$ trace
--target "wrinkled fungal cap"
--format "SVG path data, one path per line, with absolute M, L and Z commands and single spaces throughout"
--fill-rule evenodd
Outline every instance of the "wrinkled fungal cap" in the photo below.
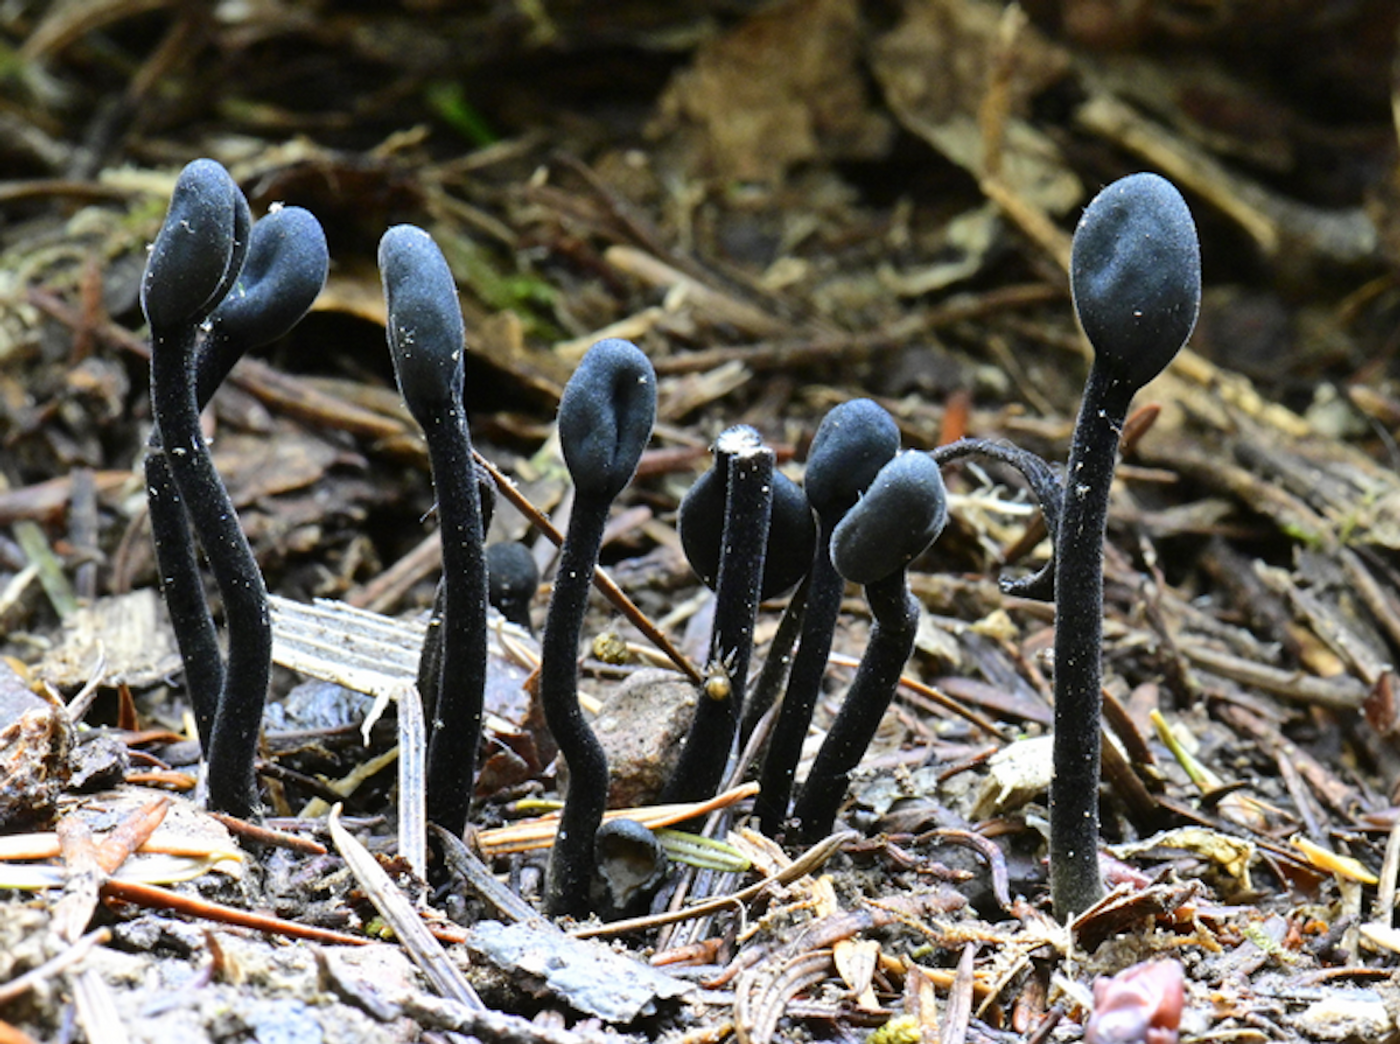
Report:
M 769 599 L 795 586 L 810 569 L 816 538 L 816 529 L 810 505 L 802 488 L 780 472 L 773 471 L 773 497 L 760 598 Z M 683 551 L 693 571 L 712 590 L 717 584 L 726 508 L 727 484 L 723 469 L 716 465 L 700 476 L 683 498 L 678 512 L 679 534 Z M 716 449 L 729 451 L 730 443 L 717 440 Z M 730 428 L 720 440 L 735 430 Z
M 408 224 L 390 228 L 380 240 L 378 260 L 387 304 L 387 337 L 401 393 L 416 421 L 425 429 L 444 411 L 461 405 L 465 331 L 454 278 L 438 246 L 424 230 Z
M 205 402 L 245 351 L 281 338 L 307 313 L 325 284 L 329 261 L 326 239 L 320 223 L 310 212 L 298 207 L 276 207 L 252 226 L 246 258 L 238 278 L 210 317 L 213 333 L 198 365 L 199 399 Z
M 1072 242 L 1071 287 L 1078 318 L 1095 351 L 1097 361 L 1111 376 L 1135 389 L 1147 383 L 1170 363 L 1192 332 L 1198 314 L 1201 295 L 1201 261 L 1195 222 L 1182 196 L 1168 180 L 1151 173 L 1137 173 L 1115 181 L 1099 193 L 1083 212 Z
M 165 221 L 150 252 L 141 286 L 141 305 L 149 323 L 157 333 L 201 322 L 222 298 L 238 275 L 246 250 L 250 220 L 246 200 L 225 169 L 215 161 L 201 158 L 185 166 L 177 180 Z
M 564 388 L 558 411 L 558 427 L 563 455 L 575 486 L 581 496 L 611 500 L 617 496 L 632 478 L 653 428 L 656 405 L 656 377 L 649 359 L 634 345 L 622 339 L 606 339 L 593 344 Z
M 814 437 L 807 460 L 804 482 L 807 499 L 821 517 L 834 521 L 852 507 L 880 470 L 899 451 L 900 431 L 889 413 L 871 399 L 857 399 L 835 406 L 823 419 Z
M 901 570 L 931 544 L 941 532 L 947 520 L 947 495 L 938 465 L 925 453 L 907 450 L 882 468 L 865 494 L 832 531 L 832 560 L 838 572 L 847 580 L 864 585 L 879 581 Z

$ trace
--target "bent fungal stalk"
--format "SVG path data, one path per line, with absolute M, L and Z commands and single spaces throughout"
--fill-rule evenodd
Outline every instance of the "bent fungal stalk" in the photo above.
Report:
M 1056 546 L 1053 775 L 1051 787 L 1050 880 L 1054 914 L 1063 920 L 1083 911 L 1104 895 L 1098 862 L 1103 600 L 1103 551 L 1110 493 L 1120 433 L 1133 395 L 1170 363 L 1192 332 L 1199 308 L 1201 289 L 1199 242 L 1190 212 L 1175 186 L 1155 174 L 1131 174 L 1108 186 L 1088 205 L 1074 234 L 1070 275 L 1075 310 L 1095 354 L 1073 435 Z
M 432 708 L 426 779 L 429 820 L 458 836 L 464 831 L 470 807 L 482 726 L 487 663 L 487 583 L 482 506 L 463 401 L 465 330 L 452 272 L 429 234 L 411 225 L 391 227 L 380 240 L 379 263 L 387 305 L 387 337 L 401 394 L 425 436 L 432 471 L 442 540 L 441 659 L 434 694 L 423 694 L 425 705 Z
M 546 872 L 543 901 L 550 915 L 584 917 L 590 909 L 590 891 L 596 859 L 594 844 L 607 802 L 608 770 L 606 755 L 579 707 L 577 685 L 578 643 L 610 506 L 633 476 L 653 427 L 656 404 L 656 379 L 650 360 L 630 342 L 609 338 L 592 345 L 566 386 L 559 405 L 558 430 L 565 462 L 575 487 L 575 499 L 562 547 L 542 641 L 538 692 L 546 723 L 569 769 L 569 786 Z
M 836 570 L 848 581 L 863 584 L 874 622 L 868 643 L 844 702 L 815 759 L 793 810 L 803 844 L 813 844 L 828 835 L 848 785 L 850 773 L 857 767 L 892 700 L 901 673 L 914 647 L 920 607 L 908 589 L 906 567 L 939 536 L 947 521 L 947 498 L 938 465 L 926 453 L 905 452 L 883 467 L 866 493 L 832 532 L 831 557 Z
M 838 405 L 822 419 L 810 449 L 804 481 L 807 498 L 817 514 L 819 525 L 799 646 L 792 663 L 788 683 L 760 775 L 760 791 L 756 803 L 762 829 L 771 836 L 778 832 L 787 816 L 794 775 L 824 677 L 845 583 L 831 562 L 830 549 L 832 531 L 899 448 L 899 431 L 892 417 L 873 400 L 859 399 Z
M 151 515 L 163 585 L 177 633 L 206 754 L 209 804 L 214 809 L 245 817 L 257 811 L 254 757 L 271 668 L 271 624 L 263 578 L 199 428 L 199 412 L 242 352 L 284 334 L 301 318 L 324 283 L 327 261 L 324 237 L 314 218 L 295 207 L 275 212 L 251 228 L 246 200 L 223 168 L 213 160 L 197 160 L 183 169 L 142 280 L 141 301 L 152 335 L 151 394 L 155 423 L 147 463 Z M 178 507 L 182 503 L 214 575 L 224 605 L 228 643 L 227 661 L 220 658 L 211 618 L 202 598 L 193 540 Z
M 698 801 L 714 795 L 725 772 L 740 721 L 747 685 L 757 611 L 761 601 L 795 584 L 810 566 L 815 534 L 809 507 L 801 490 L 774 469 L 775 455 L 753 428 L 742 425 L 724 431 L 714 445 L 715 464 L 690 490 L 679 508 L 680 539 L 692 568 L 716 593 L 706 681 L 678 764 L 661 799 L 667 803 Z

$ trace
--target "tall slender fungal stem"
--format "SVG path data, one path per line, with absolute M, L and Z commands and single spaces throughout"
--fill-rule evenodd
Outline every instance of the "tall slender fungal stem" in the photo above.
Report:
M 1154 174 L 1135 174 L 1108 185 L 1087 207 L 1073 236 L 1071 282 L 1076 312 L 1095 353 L 1071 445 L 1063 508 L 1056 545 L 1053 775 L 1051 790 L 1050 880 L 1054 912 L 1062 921 L 1085 910 L 1104 894 L 1098 862 L 1103 600 L 1103 551 L 1110 493 L 1120 432 L 1133 395 L 1171 362 L 1192 331 L 1200 303 L 1200 252 L 1194 223 L 1184 200 L 1172 184 Z
M 840 711 L 814 761 L 793 811 L 804 844 L 812 844 L 829 834 L 852 771 L 858 766 L 892 699 L 902 671 L 913 649 L 920 610 L 908 587 L 905 567 L 937 538 L 947 520 L 946 494 L 938 465 L 926 454 L 910 451 L 899 455 L 883 467 L 866 493 L 833 530 L 830 554 L 836 569 L 846 580 L 863 584 L 874 622 L 867 647 Z
M 235 186 L 235 242 L 241 234 L 243 243 L 234 262 L 242 266 L 234 279 L 225 274 L 226 294 L 196 333 L 195 386 L 197 408 L 202 411 L 239 358 L 250 349 L 274 341 L 288 333 L 311 307 L 325 282 L 329 262 L 325 236 L 316 217 L 298 207 L 277 207 L 246 231 L 246 201 Z M 201 744 L 208 751 L 223 686 L 224 665 L 199 571 L 196 544 L 166 456 L 158 426 L 153 429 L 145 462 L 149 513 L 162 587 L 181 653 Z
M 706 476 L 705 490 L 714 487 L 713 475 L 723 475 L 723 508 L 717 576 L 703 577 L 716 591 L 713 626 L 707 666 L 707 679 L 676 769 L 661 798 L 665 803 L 694 801 L 713 796 L 724 773 L 737 730 L 747 679 L 758 605 L 761 599 L 772 510 L 775 455 L 754 428 L 739 425 L 722 433 L 714 445 L 715 466 Z M 679 520 L 683 548 L 696 527 L 692 511 L 703 506 L 704 493 L 697 499 L 694 488 L 681 504 Z
M 487 656 L 487 583 L 481 501 L 463 401 L 465 330 L 451 270 L 433 239 L 420 228 L 402 224 L 387 231 L 380 241 L 379 262 L 387 305 L 387 337 L 401 393 L 425 437 L 433 475 L 442 539 L 443 568 L 439 689 L 434 698 L 424 697 L 433 708 L 427 760 L 428 819 L 458 836 L 465 828 L 471 800 L 482 724 Z
M 207 754 L 224 680 L 224 660 L 200 573 L 197 544 L 165 452 L 158 422 L 151 430 L 144 464 L 148 514 L 162 591 L 181 656 L 186 685 L 202 750 Z M 202 324 L 233 284 L 246 258 L 252 220 L 246 198 L 222 167 L 211 160 L 200 160 L 181 176 L 206 184 L 205 193 L 232 194 L 232 239 L 225 259 L 223 245 L 187 246 L 206 268 L 202 275 L 164 263 L 159 274 L 164 283 L 179 279 L 182 284 L 155 288 L 156 307 L 166 325 L 164 337 L 197 346 Z M 180 320 L 160 300 L 165 294 L 191 292 L 187 314 Z M 201 412 L 218 382 L 205 381 L 210 393 L 196 400 Z
M 167 218 L 153 248 L 142 282 L 142 303 L 152 332 L 151 401 L 170 471 L 216 580 L 223 601 L 228 635 L 228 654 L 207 753 L 209 804 L 217 810 L 244 817 L 254 814 L 257 802 L 253 764 L 271 667 L 271 629 L 267 596 L 262 576 L 200 430 L 195 361 L 197 327 L 237 276 L 243 253 L 234 249 L 238 221 L 237 188 L 219 164 L 201 159 L 187 166 L 178 180 Z
M 760 775 L 760 792 L 756 804 L 763 832 L 776 835 L 787 815 L 794 776 L 822 684 L 845 583 L 832 563 L 829 550 L 832 531 L 899 448 L 899 431 L 891 415 L 872 400 L 858 398 L 831 409 L 819 426 L 810 450 L 804 481 L 807 498 L 818 515 L 819 527 L 800 642 L 793 661 L 783 701 Z
M 619 339 L 607 339 L 592 345 L 567 385 L 559 405 L 558 428 L 565 461 L 575 486 L 575 500 L 564 539 L 542 642 L 538 692 L 548 727 L 568 766 L 570 779 L 565 805 L 546 871 L 543 902 L 551 915 L 587 916 L 595 861 L 594 841 L 606 806 L 608 774 L 606 755 L 579 707 L 577 687 L 578 643 L 610 506 L 632 477 L 649 438 L 655 417 L 656 381 L 651 363 L 635 345 Z

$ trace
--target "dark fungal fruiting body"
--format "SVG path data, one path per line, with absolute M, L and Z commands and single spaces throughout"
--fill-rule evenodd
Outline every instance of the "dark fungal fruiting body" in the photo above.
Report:
M 605 753 L 579 708 L 577 688 L 578 642 L 610 505 L 631 479 L 650 435 L 655 416 L 656 380 L 650 361 L 632 343 L 610 338 L 592 346 L 566 386 L 559 406 L 558 427 L 563 455 L 575 487 L 575 500 L 562 547 L 542 641 L 538 693 L 548 728 L 568 766 L 570 783 L 559 827 L 549 858 L 544 888 L 545 908 L 553 915 L 587 916 L 595 861 L 594 842 L 606 805 L 609 772 Z
M 465 828 L 471 799 L 482 724 L 487 654 L 486 614 L 487 588 L 482 507 L 462 396 L 465 331 L 453 276 L 440 250 L 424 230 L 402 224 L 391 229 L 380 239 L 379 264 L 387 303 L 387 337 L 401 393 L 426 439 L 433 476 L 442 538 L 443 571 L 441 625 L 441 664 L 432 711 L 427 767 L 428 815 L 432 822 L 457 835 Z
M 1056 549 L 1055 697 L 1050 855 L 1051 896 L 1056 916 L 1065 919 L 1088 908 L 1104 894 L 1098 862 L 1103 600 L 1103 543 L 1119 437 L 1133 394 L 1169 364 L 1191 333 L 1200 303 L 1200 257 L 1194 222 L 1182 197 L 1169 182 L 1153 174 L 1135 174 L 1109 185 L 1087 207 L 1073 237 L 1071 282 L 1076 312 L 1095 353 L 1072 441 Z
M 846 579 L 863 585 L 875 625 L 843 705 L 816 757 L 793 811 L 803 843 L 812 844 L 829 834 L 852 770 L 858 765 L 890 703 L 905 663 L 913 650 L 920 608 L 908 589 L 905 567 L 937 538 L 947 520 L 946 494 L 938 465 L 926 454 L 910 451 L 897 456 L 881 470 L 866 493 L 833 530 L 830 555 L 838 572 Z
M 325 235 L 314 215 L 298 207 L 278 207 L 250 227 L 246 201 L 235 186 L 235 244 L 242 243 L 221 282 L 229 287 L 206 321 L 196 325 L 194 374 L 197 409 L 203 411 L 233 366 L 248 350 L 283 337 L 306 314 L 324 285 L 329 261 Z M 223 680 L 223 662 L 200 576 L 195 542 L 156 427 L 152 432 L 145 464 L 149 513 L 163 591 L 175 629 L 202 746 L 207 750 Z M 230 279 L 234 266 L 242 268 Z
M 155 341 L 157 325 L 166 344 L 188 344 L 189 348 L 166 349 L 196 352 L 202 324 L 232 284 L 246 256 L 252 221 L 247 201 L 223 168 L 212 160 L 196 160 L 183 171 L 176 190 L 192 197 L 181 201 L 181 211 L 207 212 L 204 227 L 189 230 L 190 237 L 168 241 L 157 264 L 154 248 L 143 285 L 143 299 L 150 295 L 156 318 L 148 317 Z M 152 428 L 144 463 L 148 510 L 161 587 L 181 655 L 185 680 L 202 749 L 207 754 L 224 679 L 223 655 L 200 575 L 197 547 L 180 492 L 164 451 L 159 422 Z M 209 387 L 209 394 L 197 399 L 197 409 L 202 410 L 213 391 L 209 378 L 201 381 L 198 373 L 208 368 L 195 362 L 196 388 Z M 160 283 L 148 296 L 144 285 L 154 264 Z M 180 304 L 165 299 L 172 295 L 189 298 Z
M 165 462 L 214 575 L 223 601 L 228 635 L 228 659 L 224 665 L 206 753 L 209 803 L 211 808 L 246 818 L 258 807 L 253 765 L 271 667 L 271 623 L 263 578 L 200 431 L 196 357 L 198 328 L 236 279 L 246 252 L 246 204 L 225 170 L 214 161 L 200 160 L 188 165 L 180 175 L 165 222 L 153 248 L 142 282 L 142 303 L 152 334 L 151 396 Z M 185 566 L 191 545 L 187 543 L 175 548 Z M 197 644 L 205 644 L 211 635 L 199 634 Z
M 775 456 L 752 427 L 740 426 L 724 431 L 714 445 L 715 463 L 683 500 L 679 512 L 680 539 L 695 572 L 717 593 L 705 685 L 679 761 L 661 800 L 669 803 L 701 800 L 713 795 L 722 779 L 737 730 L 747 682 L 757 610 L 767 584 L 783 582 L 788 578 L 775 572 L 771 579 L 766 555 L 774 509 Z
M 486 548 L 490 603 L 509 621 L 533 632 L 530 607 L 540 580 L 539 568 L 528 547 L 517 541 L 494 543 Z
M 808 501 L 817 513 L 819 526 L 800 641 L 794 657 L 782 705 L 760 773 L 760 791 L 756 805 L 763 831 L 771 836 L 777 833 L 787 815 L 794 775 L 823 680 L 845 583 L 830 560 L 830 543 L 832 531 L 899 448 L 899 431 L 890 415 L 872 400 L 858 399 L 837 406 L 824 417 L 813 440 L 806 467 L 804 486 Z

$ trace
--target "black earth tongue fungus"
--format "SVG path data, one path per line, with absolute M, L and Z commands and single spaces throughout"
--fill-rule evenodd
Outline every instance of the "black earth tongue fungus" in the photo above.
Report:
M 236 255 L 220 284 L 223 298 L 196 333 L 195 383 L 197 408 L 202 411 L 239 358 L 248 350 L 284 336 L 306 314 L 325 283 L 329 260 L 325 236 L 318 221 L 307 211 L 294 207 L 277 207 L 248 230 L 249 215 L 246 201 L 235 185 L 235 229 Z M 207 752 L 223 679 L 223 661 L 200 575 L 195 541 L 156 428 L 152 431 L 146 467 L 148 506 L 162 587 L 180 648 L 201 744 Z
M 806 497 L 817 514 L 819 526 L 800 641 L 794 657 L 782 705 L 760 773 L 760 791 L 756 803 L 763 832 L 775 836 L 787 816 L 794 775 L 823 680 L 845 584 L 830 559 L 831 532 L 899 449 L 899 430 L 889 413 L 870 399 L 856 399 L 837 406 L 826 415 L 819 426 L 809 452 L 804 481 Z
M 1201 297 L 1200 253 L 1195 225 L 1185 201 L 1171 183 L 1152 173 L 1130 175 L 1106 187 L 1086 208 L 1073 238 L 1070 275 L 1075 310 L 1095 353 L 1072 440 L 1056 548 L 1054 680 L 1055 696 L 1050 842 L 1050 891 L 1056 916 L 1064 921 L 1095 903 L 1105 892 L 1098 864 L 1103 600 L 1103 552 L 1110 492 L 1121 429 L 1133 395 L 1172 361 L 1193 330 Z
M 912 451 L 899 455 L 883 467 L 865 494 L 835 528 L 831 540 L 831 557 L 837 571 L 848 581 L 863 584 L 874 622 L 868 643 L 844 702 L 815 759 L 793 810 L 803 844 L 812 844 L 829 835 L 851 773 L 861 760 L 891 701 L 901 673 L 914 647 L 920 608 L 908 588 L 905 568 L 939 536 L 947 520 L 947 497 L 938 464 L 926 454 Z
M 177 642 L 202 749 L 207 753 L 224 676 L 224 661 L 200 572 L 197 547 L 184 505 L 164 451 L 158 422 L 150 433 L 144 465 L 149 516 L 161 586 Z M 217 231 L 221 239 L 230 232 L 223 225 L 223 196 L 232 193 L 232 241 L 226 251 L 222 244 L 185 242 L 183 247 L 195 257 L 196 266 L 188 268 L 167 262 L 161 266 L 161 279 L 172 285 L 157 289 L 155 302 L 164 340 L 197 345 L 202 324 L 233 284 L 246 256 L 252 221 L 246 198 L 222 167 L 213 160 L 197 160 L 181 176 L 188 184 L 182 192 L 194 191 L 201 198 L 217 200 L 218 223 L 191 232 L 196 237 Z M 167 295 L 189 293 L 190 300 L 177 304 L 162 300 Z M 201 411 L 210 396 L 196 400 Z
M 773 471 L 772 505 L 764 554 L 761 600 L 773 598 L 804 582 L 812 565 L 817 533 L 812 511 L 802 488 L 779 471 Z M 713 590 L 719 575 L 727 496 L 726 469 L 717 462 L 694 483 L 683 500 L 679 517 L 681 545 L 694 572 Z M 792 597 L 758 683 L 746 686 L 739 710 L 741 743 L 747 741 L 758 721 L 774 701 L 786 675 L 786 666 L 805 607 L 805 584 Z
M 489 585 L 489 601 L 505 619 L 533 632 L 530 607 L 540 581 L 539 568 L 529 548 L 518 541 L 506 541 L 489 545 L 486 550 Z
M 562 547 L 542 641 L 538 692 L 546 723 L 569 769 L 569 786 L 557 834 L 549 857 L 544 886 L 544 906 L 551 915 L 587 916 L 595 864 L 594 842 L 607 801 L 608 769 L 605 753 L 579 707 L 577 687 L 578 646 L 590 589 L 611 504 L 633 476 L 653 427 L 656 404 L 656 377 L 649 359 L 629 341 L 609 339 L 594 343 L 565 387 L 558 412 L 558 430 L 564 458 L 575 487 L 575 498 Z
M 238 360 L 250 349 L 274 342 L 289 333 L 309 311 L 325 284 L 329 266 L 328 244 L 320 222 L 310 212 L 300 207 L 276 205 L 251 227 L 246 257 L 238 276 L 209 318 L 207 333 L 199 343 L 196 361 L 196 396 L 201 408 L 206 405 Z
M 594 907 L 602 920 L 607 921 L 644 914 L 653 898 L 667 877 L 670 861 L 661 843 L 652 830 L 636 820 L 616 817 L 602 824 L 595 834 L 595 854 L 597 870 L 592 889 Z
M 804 493 L 774 469 L 776 457 L 755 429 L 742 424 L 724 431 L 714 445 L 715 465 L 699 479 L 681 503 L 678 517 L 681 543 L 694 570 L 717 593 L 706 682 L 679 761 L 661 798 L 666 803 L 699 801 L 713 796 L 722 780 L 740 720 L 747 684 L 757 611 L 760 601 L 794 585 L 810 567 L 815 531 Z
M 387 338 L 402 396 L 425 435 L 437 499 L 443 558 L 440 680 L 435 698 L 424 697 L 432 711 L 426 775 L 428 819 L 458 836 L 465 828 L 471 799 L 482 724 L 487 656 L 487 580 L 481 498 L 463 401 L 465 331 L 453 276 L 442 253 L 427 232 L 408 224 L 387 230 L 379 244 L 379 264 L 387 306 Z
M 152 335 L 151 391 L 153 412 L 165 462 L 219 587 L 225 613 L 229 644 L 206 752 L 209 806 L 241 818 L 254 814 L 258 805 L 253 762 L 271 668 L 271 626 L 264 580 L 200 431 L 196 357 L 199 328 L 237 279 L 246 253 L 246 204 L 226 171 L 212 160 L 197 160 L 186 167 L 178 179 L 167 217 L 149 257 L 140 294 Z M 195 637 L 195 648 L 213 637 L 204 633 Z M 192 545 L 175 550 L 182 561 Z

